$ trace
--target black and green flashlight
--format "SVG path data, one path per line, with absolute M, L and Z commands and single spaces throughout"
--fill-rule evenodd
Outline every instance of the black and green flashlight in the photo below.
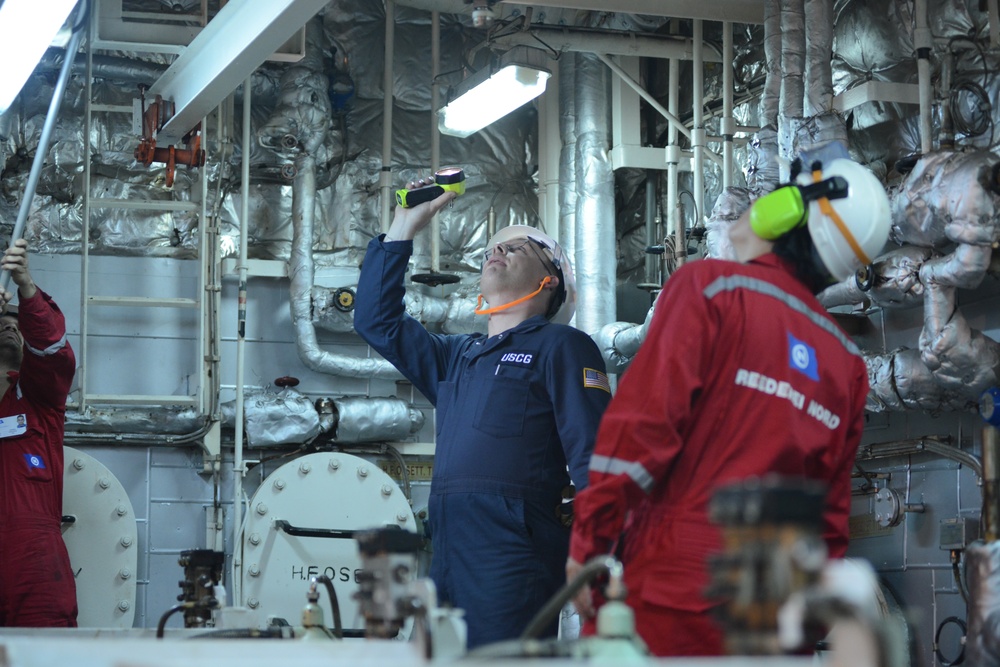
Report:
M 400 189 L 396 191 L 397 204 L 405 208 L 414 207 L 422 203 L 435 199 L 446 191 L 451 191 L 459 195 L 465 193 L 465 175 L 463 169 L 456 167 L 449 167 L 437 171 L 434 176 L 435 184 L 413 189 Z

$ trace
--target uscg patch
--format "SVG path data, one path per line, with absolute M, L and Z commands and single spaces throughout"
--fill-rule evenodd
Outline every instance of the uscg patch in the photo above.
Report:
M 529 368 L 533 367 L 537 354 L 534 352 L 523 352 L 511 351 L 503 354 L 499 359 L 498 364 L 503 365 L 511 365 L 521 367 Z

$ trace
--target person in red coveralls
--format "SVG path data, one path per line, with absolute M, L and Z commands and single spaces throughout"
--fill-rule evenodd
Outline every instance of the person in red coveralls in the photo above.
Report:
M 710 612 L 724 601 L 706 598 L 708 555 L 721 551 L 721 531 L 708 520 L 708 505 L 716 487 L 768 473 L 819 480 L 828 486 L 823 531 L 830 557 L 843 557 L 847 546 L 851 470 L 861 436 L 868 383 L 866 367 L 858 349 L 813 296 L 835 280 L 844 280 L 871 262 L 886 242 L 890 224 L 889 204 L 883 186 L 867 168 L 840 158 L 813 164 L 811 172 L 761 198 L 734 223 L 729 233 L 739 262 L 710 259 L 688 263 L 671 275 L 659 298 L 649 332 L 602 419 L 589 469 L 589 486 L 578 495 L 566 577 L 571 581 L 590 559 L 616 551 L 624 566 L 628 605 L 634 610 L 637 632 L 656 656 L 722 655 L 724 639 Z M 595 612 L 591 591 L 585 586 L 573 600 L 589 632 Z
M 27 241 L 19 238 L 3 255 L 0 268 L 9 272 L 18 292 L 19 307 L 8 306 L 14 295 L 5 291 L 0 294 L 0 368 L 6 379 L 0 404 L 0 589 L 0 626 L 35 627 L 76 627 L 77 609 L 75 581 L 61 533 L 63 490 L 63 448 L 65 404 L 75 372 L 75 356 L 66 339 L 65 318 L 51 298 L 34 284 L 28 269 Z

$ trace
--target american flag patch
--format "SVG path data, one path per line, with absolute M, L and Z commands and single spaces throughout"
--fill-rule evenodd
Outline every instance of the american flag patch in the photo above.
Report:
M 596 388 L 604 390 L 611 394 L 610 384 L 607 375 L 602 372 L 586 367 L 583 371 L 583 386 L 586 388 Z

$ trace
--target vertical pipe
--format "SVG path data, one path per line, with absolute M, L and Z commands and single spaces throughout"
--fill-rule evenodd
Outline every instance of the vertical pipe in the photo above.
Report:
M 393 63 L 394 55 L 394 14 L 395 0 L 385 0 L 385 34 L 384 57 L 383 108 L 382 165 L 380 174 L 381 206 L 381 213 L 382 231 L 387 232 L 391 222 L 392 182 L 392 134 L 394 75 Z
M 989 28 L 990 48 L 995 49 L 1000 46 L 1000 6 L 996 0 L 987 0 Z
M 582 54 L 578 60 L 576 94 L 577 128 L 575 183 L 577 192 L 576 246 L 574 260 L 577 289 L 576 327 L 592 335 L 617 318 L 616 299 L 616 255 L 609 250 L 616 247 L 614 175 L 609 156 L 610 120 L 609 70 L 595 54 Z
M 805 57 L 804 0 L 781 0 L 781 76 L 780 109 L 778 124 L 779 156 L 790 160 L 795 154 L 795 125 L 797 120 L 802 118 L 804 103 L 804 93 L 803 76 L 805 65 Z
M 576 201 L 577 197 L 575 185 L 577 128 L 576 115 L 576 100 L 575 96 L 577 64 L 580 55 L 576 53 L 567 53 L 558 61 L 559 77 L 560 118 L 559 127 L 561 146 L 559 169 L 559 234 L 560 244 L 569 257 L 575 258 Z
M 705 187 L 704 182 L 705 147 L 705 134 L 703 113 L 704 99 L 704 54 L 703 21 L 696 18 L 693 22 L 693 47 L 692 70 L 693 85 L 692 106 L 692 144 L 694 156 L 693 170 L 693 196 L 695 207 L 693 218 L 695 227 L 703 222 L 704 216 Z M 678 246 L 682 260 L 686 255 L 686 239 L 681 235 L 677 240 L 685 242 Z M 684 231 L 682 223 L 681 228 Z
M 657 245 L 659 241 L 657 231 L 657 170 L 646 170 L 645 221 L 645 236 L 647 248 Z M 645 258 L 644 279 L 644 285 L 656 285 L 658 281 L 657 270 L 658 261 L 657 256 L 647 251 Z
M 998 486 L 1000 482 L 1000 430 L 991 425 L 986 425 L 983 431 L 982 453 L 983 476 L 983 520 L 984 532 L 983 539 L 988 543 L 996 541 L 1000 536 L 1000 490 Z
M 242 146 L 242 167 L 241 176 L 242 188 L 240 222 L 240 240 L 238 278 L 239 282 L 236 380 L 234 452 L 233 470 L 234 474 L 233 543 L 233 578 L 234 604 L 241 606 L 242 602 L 240 532 L 242 528 L 242 507 L 244 464 L 243 459 L 244 435 L 244 376 L 245 354 L 246 289 L 247 277 L 250 177 L 251 106 L 252 86 L 249 76 L 243 83 Z
M 734 107 L 734 78 L 733 74 L 734 64 L 733 28 L 732 22 L 723 22 L 722 90 L 723 98 L 723 116 L 721 120 L 721 132 L 723 139 L 723 189 L 733 186 L 733 174 L 735 120 L 733 115 Z
M 929 154 L 932 149 L 932 126 L 931 122 L 932 104 L 931 71 L 930 58 L 932 50 L 932 39 L 927 20 L 927 0 L 915 0 L 914 11 L 915 17 L 914 44 L 917 56 L 920 127 L 921 153 L 925 155 Z
M 954 56 L 950 49 L 946 49 L 942 59 L 940 82 L 940 95 L 943 102 L 940 107 L 941 117 L 939 136 L 939 144 L 941 149 L 954 149 L 954 127 L 948 102 L 951 94 L 951 83 L 954 66 Z
M 440 12 L 434 9 L 431 13 L 431 49 L 432 71 L 431 96 L 431 172 L 435 174 L 440 167 L 440 134 L 437 121 L 437 112 L 439 104 L 440 89 L 438 78 L 440 71 Z M 430 233 L 431 273 L 436 274 L 440 272 L 440 227 L 439 216 L 435 215 L 432 219 L 430 225 Z
M 667 227 L 668 233 L 672 233 L 678 241 L 682 238 L 683 233 L 680 229 L 678 210 L 679 195 L 678 190 L 678 165 L 680 157 L 680 152 L 678 144 L 678 132 L 675 124 L 671 123 L 668 128 L 667 147 Z M 668 80 L 668 112 L 676 118 L 679 108 L 679 91 L 680 85 L 679 60 L 672 57 L 669 61 Z M 680 256 L 679 251 L 679 246 L 676 247 L 676 263 L 679 267 Z
M 539 182 L 539 209 L 541 217 L 540 225 L 558 241 L 562 242 L 559 220 L 559 170 L 562 142 L 559 126 L 560 120 L 560 67 L 555 67 L 545 92 L 539 99 L 539 129 L 538 136 Z
M 79 367 L 77 371 L 77 379 L 80 388 L 78 409 L 81 414 L 86 414 L 87 407 L 87 383 L 86 379 L 87 367 L 89 316 L 88 300 L 89 288 L 89 241 L 90 235 L 92 162 L 90 158 L 92 118 L 91 107 L 93 92 L 93 36 L 96 32 L 97 12 L 89 12 L 86 58 L 85 103 L 86 107 L 83 142 L 83 157 L 84 173 L 83 177 L 84 201 L 81 237 L 81 280 L 80 284 L 81 296 L 79 354 Z

